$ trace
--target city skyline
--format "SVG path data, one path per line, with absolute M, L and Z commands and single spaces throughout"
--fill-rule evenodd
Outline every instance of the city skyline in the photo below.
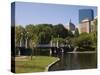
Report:
M 94 11 L 91 9 L 82 9 L 80 10 L 79 11 L 79 23 L 81 23 L 81 21 L 85 19 L 89 19 L 91 22 L 94 18 Z
M 27 2 L 29 3 L 25 2 L 16 2 L 15 5 L 15 9 L 16 7 L 15 12 L 15 21 L 16 23 L 14 24 L 19 25 L 25 26 L 29 24 L 36 24 L 34 25 L 39 24 L 44 24 L 44 23 L 56 25 L 54 24 L 63 24 L 65 26 L 67 25 L 71 18 L 72 23 L 74 23 L 76 25 L 80 24 L 79 23 L 79 18 L 78 20 L 79 14 L 79 10 L 82 9 L 92 9 L 94 12 L 94 17 L 98 16 L 97 15 L 97 7 L 93 6 L 82 6 L 76 5 L 78 6 L 74 5 L 67 5 L 55 4 L 57 5 L 53 4 L 37 3 L 33 3 Z

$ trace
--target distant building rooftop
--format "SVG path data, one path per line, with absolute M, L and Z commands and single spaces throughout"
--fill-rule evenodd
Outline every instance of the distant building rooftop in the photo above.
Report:
M 84 19 L 80 22 L 85 22 L 89 21 L 89 19 Z

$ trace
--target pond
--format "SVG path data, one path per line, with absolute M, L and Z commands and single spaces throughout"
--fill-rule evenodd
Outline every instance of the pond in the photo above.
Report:
M 96 55 L 98 54 L 94 53 L 65 53 L 67 54 L 63 54 L 58 56 L 60 59 L 60 61 L 56 63 L 49 68 L 49 71 L 54 71 L 65 70 L 69 70 L 82 69 L 87 69 L 96 68 L 97 66 L 97 58 L 96 60 L 97 56 Z

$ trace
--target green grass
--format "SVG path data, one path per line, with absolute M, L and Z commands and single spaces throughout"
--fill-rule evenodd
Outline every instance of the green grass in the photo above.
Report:
M 26 57 L 22 59 L 17 59 L 16 62 L 15 67 L 16 71 L 15 69 L 16 73 L 23 73 L 36 72 L 41 72 L 45 71 L 45 68 L 54 61 L 58 59 L 54 57 L 44 56 L 33 56 L 32 61 L 30 57 Z

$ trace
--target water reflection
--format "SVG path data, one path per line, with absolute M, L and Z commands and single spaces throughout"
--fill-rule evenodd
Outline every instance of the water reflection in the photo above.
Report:
M 87 68 L 87 69 L 90 68 L 96 68 L 97 67 L 97 63 L 96 65 L 97 61 L 96 56 L 97 58 L 96 53 L 91 53 L 89 54 L 77 54 L 79 55 L 78 58 L 80 60 L 78 60 L 80 64 L 80 68 L 84 69 Z
M 49 71 L 53 71 L 62 70 L 68 70 L 81 69 L 95 68 L 97 67 L 97 66 L 96 62 L 97 63 L 96 57 L 96 53 L 85 53 L 87 54 L 83 53 L 85 54 L 80 53 L 82 54 L 72 53 L 65 53 L 67 54 L 63 54 L 58 56 L 61 60 L 57 63 L 50 67 Z

